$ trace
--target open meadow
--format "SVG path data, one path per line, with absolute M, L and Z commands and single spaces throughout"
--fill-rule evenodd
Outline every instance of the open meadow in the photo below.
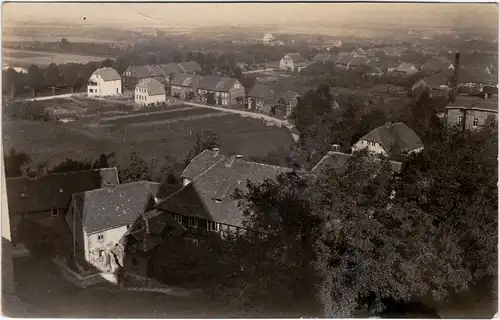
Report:
M 107 57 L 101 56 L 94 56 L 75 54 L 70 54 L 50 52 L 33 51 L 25 50 L 20 50 L 8 48 L 3 48 L 3 64 L 11 66 L 22 67 L 26 68 L 33 64 L 42 67 L 49 65 L 51 63 L 61 64 L 66 63 L 80 63 L 84 64 L 91 61 L 102 61 Z
M 258 119 L 245 118 L 238 115 L 205 108 L 187 106 L 183 104 L 162 109 L 134 111 L 128 106 L 115 107 L 112 112 L 112 104 L 97 112 L 95 106 L 75 111 L 79 119 L 68 123 L 46 122 L 18 119 L 3 120 L 4 147 L 6 151 L 12 148 L 29 154 L 35 163 L 48 162 L 49 167 L 57 164 L 66 158 L 85 159 L 98 157 L 102 153 L 116 152 L 119 158 L 129 155 L 133 150 L 148 162 L 156 159 L 160 161 L 167 155 L 182 161 L 194 146 L 197 134 L 203 135 L 212 132 L 218 136 L 221 152 L 228 154 L 240 154 L 244 156 L 264 156 L 281 148 L 289 148 L 294 141 L 286 128 L 277 127 Z M 56 102 L 52 101 L 51 104 L 56 105 L 58 110 L 72 103 Z

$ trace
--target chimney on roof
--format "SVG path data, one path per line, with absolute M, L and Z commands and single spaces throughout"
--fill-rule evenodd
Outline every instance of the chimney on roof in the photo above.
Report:
M 460 66 L 459 61 L 460 63 L 460 53 L 457 51 L 455 55 L 454 69 L 453 74 L 452 89 L 451 101 L 452 103 L 456 102 L 456 98 L 458 91 L 458 78 Z
M 212 151 L 216 154 L 214 156 L 220 155 L 219 154 L 220 149 L 217 147 L 213 148 L 212 147 Z
M 384 126 L 387 128 L 390 128 L 392 124 L 391 122 L 386 122 Z

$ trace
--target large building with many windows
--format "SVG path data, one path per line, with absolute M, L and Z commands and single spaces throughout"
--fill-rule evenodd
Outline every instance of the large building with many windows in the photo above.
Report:
M 446 119 L 447 127 L 451 128 L 455 126 L 467 130 L 475 130 L 486 127 L 490 127 L 494 128 L 497 126 L 498 118 L 498 101 L 496 98 L 490 100 L 489 97 L 469 97 L 459 96 L 455 102 L 446 107 Z

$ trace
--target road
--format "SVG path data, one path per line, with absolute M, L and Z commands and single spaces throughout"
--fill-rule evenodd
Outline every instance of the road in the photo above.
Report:
M 47 100 L 58 99 L 69 98 L 75 96 L 82 96 L 86 93 L 82 92 L 77 92 L 79 93 L 71 93 L 58 95 L 48 96 L 39 97 L 22 99 L 20 100 L 31 101 L 40 101 Z
M 181 102 L 184 104 L 197 107 L 209 108 L 212 109 L 225 112 L 238 114 L 244 117 L 248 117 L 258 119 L 264 120 L 264 121 L 276 124 L 279 126 L 285 127 L 290 130 L 292 137 L 296 143 L 300 137 L 296 134 L 291 132 L 291 130 L 295 128 L 293 124 L 291 124 L 287 121 L 274 118 L 270 116 L 253 112 L 242 110 L 237 110 L 220 107 L 212 106 L 190 102 Z

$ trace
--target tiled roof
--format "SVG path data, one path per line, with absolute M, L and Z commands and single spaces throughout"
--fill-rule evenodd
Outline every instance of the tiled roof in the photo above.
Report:
M 300 95 L 300 94 L 296 92 L 291 91 L 287 91 L 281 94 L 283 98 L 285 103 L 287 104 L 291 102 L 294 99 L 301 96 Z
M 153 193 L 147 181 L 139 181 L 93 190 L 73 195 L 76 204 L 82 214 L 82 224 L 86 232 L 89 234 L 118 227 L 132 224 L 145 212 L 154 205 Z
M 353 59 L 352 55 L 348 54 L 341 56 L 335 63 L 338 65 L 346 65 L 346 66 L 350 64 L 351 63 Z
M 400 72 L 408 73 L 416 71 L 418 71 L 418 70 L 414 64 L 405 62 L 402 62 L 396 69 L 395 71 Z
M 48 174 L 37 178 L 19 177 L 6 179 L 8 201 L 9 211 L 13 213 L 21 213 L 50 210 L 51 209 L 66 209 L 70 203 L 73 194 L 104 187 L 108 185 L 115 185 L 119 183 L 118 175 L 116 168 L 101 169 Z
M 299 53 L 288 53 L 287 56 L 295 63 L 304 62 L 307 60 Z
M 402 122 L 387 124 L 374 129 L 362 137 L 360 140 L 364 140 L 373 142 L 380 143 L 386 152 L 389 153 L 395 148 L 399 151 L 409 151 L 423 147 L 422 142 L 416 133 Z
M 116 70 L 112 68 L 107 67 L 105 68 L 100 68 L 96 70 L 95 70 L 93 74 L 99 76 L 105 81 L 110 81 L 121 80 L 121 77 Z
M 460 70 L 458 74 L 458 81 L 461 83 L 465 83 L 488 84 L 497 84 L 498 80 L 498 77 L 494 75 L 489 75 L 484 71 L 486 70 L 475 70 L 467 69 L 465 70 Z
M 327 170 L 336 170 L 340 171 L 345 168 L 345 166 L 352 155 L 340 152 L 330 151 L 324 156 L 312 170 L 312 172 L 318 174 Z M 389 161 L 391 168 L 394 172 L 398 172 L 401 168 L 402 163 L 395 161 Z M 378 158 L 371 158 L 367 157 L 366 160 L 372 162 L 376 167 L 380 167 L 382 164 L 382 160 Z
M 216 151 L 208 150 L 204 150 L 194 158 L 190 161 L 189 165 L 185 168 L 181 175 L 182 178 L 186 178 L 190 180 L 194 180 L 195 179 L 202 174 L 207 170 L 218 162 L 222 161 L 225 158 Z
M 292 171 L 292 169 L 247 161 L 233 156 L 231 157 L 222 157 L 220 161 L 211 166 L 189 184 L 180 190 L 164 200 L 158 205 L 158 209 L 172 212 L 183 211 L 179 213 L 236 226 L 241 226 L 244 218 L 243 213 L 231 196 L 237 187 L 246 191 L 246 180 L 256 183 L 264 182 L 267 179 L 275 179 L 279 174 Z M 190 166 L 197 167 L 194 171 L 198 172 L 200 167 L 206 167 L 206 161 L 202 159 L 197 160 L 194 158 L 185 170 L 191 171 Z M 202 161 L 201 165 L 196 162 Z
M 330 54 L 322 53 L 318 53 L 312 60 L 312 61 L 317 62 L 334 62 L 336 59 L 336 57 Z
M 443 57 L 433 57 L 423 64 L 422 69 L 423 71 L 436 72 L 444 71 L 448 69 L 448 67 L 453 63 L 449 60 Z
M 188 62 L 183 62 L 179 64 L 180 68 L 186 73 L 200 73 L 202 70 L 199 64 L 195 61 L 190 61 Z
M 202 76 L 198 75 L 178 74 L 180 75 L 175 76 L 170 83 L 171 85 L 187 87 L 193 88 L 197 88 L 201 81 L 202 81 Z
M 210 76 L 204 76 L 199 86 L 199 89 L 209 90 L 221 92 L 228 92 L 234 85 L 238 80 L 231 78 L 226 77 Z
M 456 108 L 479 109 L 492 111 L 494 112 L 498 112 L 498 99 L 494 98 L 495 99 L 484 99 L 480 97 L 473 97 L 457 96 L 455 103 L 450 104 L 446 107 L 451 109 Z
M 159 67 L 163 72 L 165 74 L 175 74 L 183 72 L 183 70 L 178 63 L 170 63 L 168 64 L 163 64 L 159 65 Z
M 148 78 L 161 77 L 165 76 L 165 71 L 157 65 L 146 65 L 144 66 L 129 66 L 126 70 L 123 75 L 126 75 L 128 71 L 132 74 L 129 76 L 135 78 L 139 79 Z
M 146 89 L 149 96 L 160 95 L 164 95 L 166 94 L 166 90 L 164 85 L 155 79 L 151 78 L 147 78 L 142 80 L 135 86 L 137 87 Z

